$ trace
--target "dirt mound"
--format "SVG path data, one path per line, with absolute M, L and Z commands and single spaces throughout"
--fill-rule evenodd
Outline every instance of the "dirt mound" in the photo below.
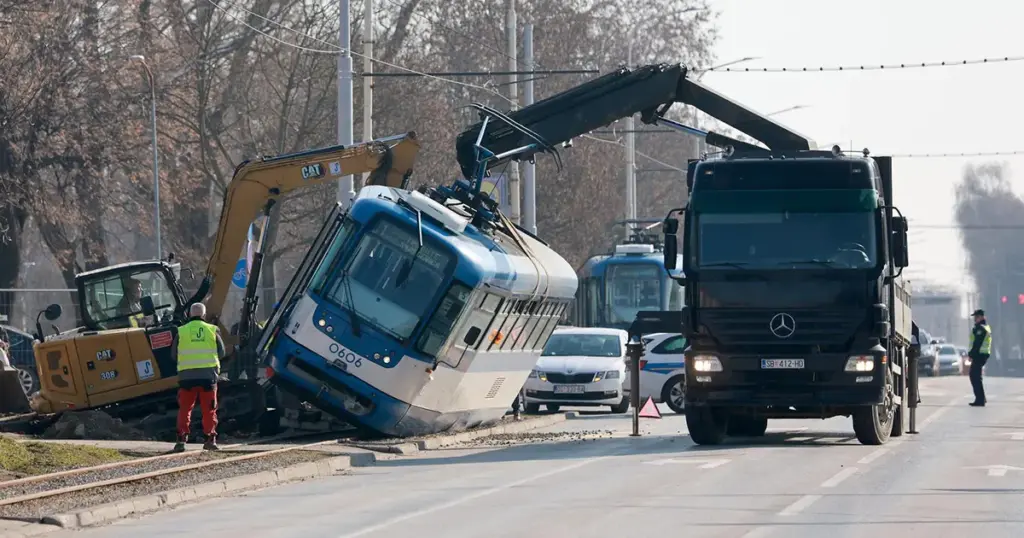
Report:
M 140 430 L 124 425 L 120 419 L 116 419 L 101 411 L 92 410 L 76 412 L 65 412 L 58 421 L 51 426 L 43 433 L 42 438 L 47 439 L 78 439 L 101 440 L 148 440 L 149 436 Z

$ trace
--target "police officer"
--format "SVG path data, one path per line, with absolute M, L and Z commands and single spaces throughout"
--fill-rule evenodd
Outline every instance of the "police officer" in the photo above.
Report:
M 205 322 L 206 308 L 203 303 L 196 303 L 190 306 L 190 317 L 187 322 L 174 331 L 172 353 L 176 358 L 179 385 L 178 396 L 179 411 L 177 419 L 177 429 L 178 441 L 174 448 L 175 452 L 183 452 L 190 432 L 191 413 L 198 399 L 202 413 L 202 423 L 206 441 L 203 448 L 207 450 L 220 450 L 216 443 L 217 412 L 217 383 L 220 372 L 220 359 L 225 356 L 224 344 L 218 332 L 218 326 Z
M 982 379 L 983 369 L 990 355 L 992 340 L 992 331 L 986 320 L 984 310 L 978 309 L 972 313 L 975 323 L 970 336 L 970 346 L 968 355 L 971 360 L 969 376 L 976 399 L 968 405 L 978 407 L 986 406 L 986 399 Z

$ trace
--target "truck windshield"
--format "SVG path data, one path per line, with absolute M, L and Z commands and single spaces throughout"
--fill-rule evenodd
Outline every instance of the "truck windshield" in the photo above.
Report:
M 646 310 L 661 310 L 661 282 L 664 269 L 657 265 L 648 263 L 638 264 L 626 264 L 621 263 L 609 265 L 606 275 L 609 315 L 609 322 L 613 324 L 632 323 L 635 319 L 638 312 Z
M 323 294 L 326 299 L 379 329 L 401 340 L 406 340 L 411 336 L 420 320 L 426 318 L 436 303 L 455 262 L 452 254 L 426 240 L 420 249 L 416 226 L 401 225 L 385 220 L 379 220 L 367 230 L 351 253 L 340 254 L 352 259 L 326 284 Z M 402 267 L 407 263 L 412 265 L 405 282 L 396 282 Z
M 699 236 L 697 240 L 699 266 L 728 266 L 732 264 L 747 269 L 754 267 L 765 268 L 869 268 L 875 266 L 877 257 L 874 214 L 869 212 L 823 213 L 707 213 L 698 215 Z

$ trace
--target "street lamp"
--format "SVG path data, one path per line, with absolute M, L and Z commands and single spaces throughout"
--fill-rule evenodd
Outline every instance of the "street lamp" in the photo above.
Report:
M 766 117 L 769 117 L 800 109 L 810 108 L 806 105 L 795 105 L 790 107 L 766 114 Z
M 157 133 L 155 85 L 154 76 L 143 55 L 132 55 L 129 59 L 133 61 L 137 61 L 141 63 L 146 72 L 150 86 L 151 94 L 152 153 L 153 163 L 154 201 L 155 206 L 154 223 L 156 247 L 156 260 L 162 260 L 160 221 L 160 207 L 159 194 L 160 190 Z

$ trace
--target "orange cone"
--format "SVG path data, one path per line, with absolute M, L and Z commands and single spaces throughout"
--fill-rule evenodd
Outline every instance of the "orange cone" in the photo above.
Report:
M 639 412 L 639 417 L 648 418 L 655 418 L 659 419 L 662 418 L 660 412 L 657 407 L 653 400 L 653 397 L 649 397 L 648 399 L 641 408 Z

